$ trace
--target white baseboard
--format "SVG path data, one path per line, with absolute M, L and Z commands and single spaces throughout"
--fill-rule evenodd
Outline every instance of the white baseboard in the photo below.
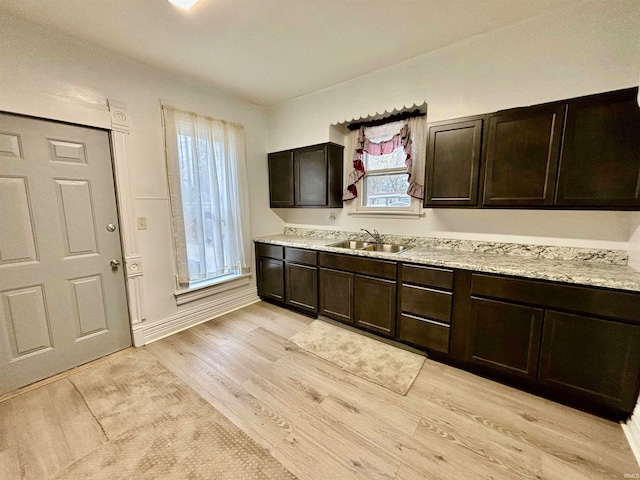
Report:
M 634 411 L 634 415 L 625 423 L 621 423 L 622 428 L 627 438 L 627 440 L 632 450 L 639 465 L 640 465 L 640 419 Z
M 208 302 L 189 308 L 183 309 L 176 314 L 160 319 L 135 325 L 133 331 L 134 346 L 139 347 L 161 339 L 181 331 L 260 301 L 255 287 L 220 297 Z

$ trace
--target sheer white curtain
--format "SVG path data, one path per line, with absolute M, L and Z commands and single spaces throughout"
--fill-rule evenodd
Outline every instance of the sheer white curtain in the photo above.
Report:
M 174 242 L 176 250 L 178 282 L 182 285 L 249 270 L 250 260 L 248 190 L 245 151 L 245 135 L 243 126 L 188 112 L 180 111 L 163 104 L 166 153 L 171 205 L 174 224 Z

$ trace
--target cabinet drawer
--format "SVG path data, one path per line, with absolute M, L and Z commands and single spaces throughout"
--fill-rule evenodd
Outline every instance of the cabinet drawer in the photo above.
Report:
M 377 260 L 370 259 L 347 255 L 324 253 L 319 253 L 319 262 L 320 266 L 333 269 L 346 271 L 383 278 L 395 280 L 397 271 L 397 263 L 389 261 Z
M 426 348 L 445 353 L 448 353 L 449 347 L 449 334 L 450 330 L 449 326 L 428 320 L 405 314 L 401 314 L 399 320 L 399 331 L 398 338 L 402 341 Z
M 317 265 L 317 252 L 313 251 L 295 248 L 286 247 L 284 250 L 285 260 L 308 265 Z
M 452 303 L 452 294 L 449 292 L 439 291 L 427 288 L 403 284 L 402 289 L 401 311 L 411 313 L 450 324 Z
M 268 257 L 278 259 L 283 259 L 284 257 L 283 253 L 284 247 L 275 245 L 266 244 L 258 243 L 256 246 L 257 256 Z
M 453 286 L 453 270 L 421 266 L 402 264 L 402 279 L 403 283 L 409 283 L 432 287 L 441 288 L 451 290 Z
M 637 323 L 640 323 L 640 294 L 615 291 L 597 288 L 558 284 L 529 280 L 481 274 L 472 274 L 472 295 L 509 300 L 549 308 L 563 309 Z

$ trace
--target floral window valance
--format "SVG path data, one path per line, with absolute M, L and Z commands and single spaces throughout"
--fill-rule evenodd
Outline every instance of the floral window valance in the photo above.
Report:
M 353 168 L 348 177 L 348 184 L 343 193 L 343 201 L 352 200 L 358 196 L 357 184 L 365 174 L 365 167 L 362 158 L 363 154 L 378 155 L 390 154 L 398 148 L 403 147 L 406 157 L 405 164 L 407 168 L 409 186 L 406 193 L 414 198 L 424 199 L 424 187 L 421 182 L 424 175 L 424 171 L 426 147 L 426 126 L 425 117 L 415 117 L 404 121 L 400 131 L 389 139 L 376 142 L 367 138 L 367 127 L 362 127 L 351 133 L 356 136 L 353 154 Z M 416 149 L 414 143 L 418 144 Z

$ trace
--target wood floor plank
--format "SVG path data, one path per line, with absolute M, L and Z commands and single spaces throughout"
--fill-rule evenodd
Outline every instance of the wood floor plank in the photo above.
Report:
M 69 379 L 66 378 L 52 384 L 46 389 L 60 425 L 70 451 L 73 462 L 80 459 L 106 443 L 108 439 L 100 425 L 87 406 L 84 399 Z
M 299 389 L 301 393 L 299 397 L 291 397 L 290 392 L 290 387 L 284 379 L 276 377 L 267 378 L 263 375 L 253 377 L 243 385 L 247 390 L 277 411 L 287 411 L 292 422 L 296 427 L 297 431 L 302 431 L 311 438 L 322 445 L 331 446 L 334 458 L 338 459 L 348 468 L 352 470 L 357 478 L 370 478 L 393 479 L 399 466 L 399 462 L 376 445 L 325 413 L 319 406 L 322 402 L 322 396 L 306 396 L 304 388 Z
M 488 380 L 476 377 L 466 372 L 453 372 L 451 367 L 446 367 L 447 374 L 439 379 L 433 374 L 430 382 L 441 382 L 428 403 L 438 405 L 454 414 L 462 415 L 482 426 L 487 433 L 491 431 L 498 432 L 515 442 L 528 444 L 542 453 L 560 458 L 566 462 L 579 464 L 592 457 L 592 467 L 597 474 L 619 475 L 619 467 L 633 462 L 632 454 L 618 424 L 585 413 Z M 594 437 L 600 441 L 594 442 Z
M 405 464 L 401 464 L 401 465 L 396 475 L 395 480 L 441 480 L 444 478 L 432 472 L 426 472 L 420 473 Z
M 194 390 L 204 399 L 244 432 L 251 435 L 262 447 L 269 449 L 274 447 L 266 440 L 264 436 L 255 434 L 248 422 L 254 422 L 253 418 L 248 419 L 238 415 L 228 408 L 223 400 L 219 398 L 219 391 L 210 392 L 208 382 L 204 387 L 201 382 L 195 379 L 182 367 L 184 364 L 184 357 L 180 356 L 177 357 L 178 363 L 171 361 L 173 349 L 167 343 L 155 342 L 144 347 L 168 370 L 177 376 Z
M 530 479 L 534 480 L 540 478 L 542 473 L 541 454 L 523 443 L 517 443 L 494 432 L 480 429 L 470 421 L 464 419 L 451 416 L 443 418 L 437 411 L 430 411 L 428 416 L 422 419 L 416 431 L 414 437 L 433 448 L 436 443 L 442 444 L 444 449 L 454 451 L 456 456 L 471 461 L 476 457 L 476 461 L 485 463 L 514 478 Z
M 215 395 L 219 402 L 224 405 L 225 409 L 232 412 L 240 418 L 250 419 L 246 426 L 262 436 L 272 445 L 287 436 L 292 430 L 291 425 L 286 417 L 273 411 L 239 385 L 219 371 L 216 366 L 205 361 L 207 359 L 193 358 L 178 367 L 187 374 L 196 381 L 206 390 Z
M 245 383 L 246 388 L 276 411 L 287 410 L 290 419 L 295 426 L 295 432 L 303 432 L 307 436 L 326 448 L 330 446 L 330 452 L 333 458 L 339 461 L 347 468 L 353 472 L 353 478 L 372 479 L 393 479 L 400 463 L 382 450 L 375 444 L 347 428 L 318 408 L 318 404 L 314 401 L 306 398 L 302 401 L 288 397 L 283 384 L 277 385 L 262 377 L 255 377 L 250 381 Z
M 417 465 L 421 469 L 438 472 L 443 478 L 454 478 L 458 476 L 473 478 L 510 478 L 493 466 L 478 462 L 468 462 L 468 459 L 461 459 L 456 451 L 443 444 L 428 445 L 416 439 L 399 432 L 380 419 L 374 419 L 360 415 L 359 409 L 345 404 L 329 396 L 320 406 L 330 415 L 366 437 L 375 439 L 379 446 L 403 463 Z
M 74 461 L 73 457 L 63 431 L 62 426 L 58 421 L 55 411 L 51 405 L 47 390 L 51 385 L 33 390 L 18 397 L 8 400 L 13 406 L 14 420 L 11 425 L 12 437 L 16 443 L 19 453 L 20 469 L 24 480 L 38 479 L 39 480 L 51 477 Z
M 353 469 L 346 466 L 341 460 L 336 458 L 334 452 L 317 442 L 303 431 L 296 430 L 280 443 L 272 454 L 291 472 L 301 480 L 317 480 L 321 479 L 344 480 L 351 480 L 356 478 Z
M 17 479 L 23 476 L 20 464 L 19 452 L 16 437 L 16 422 L 17 418 L 13 411 L 13 404 L 10 399 L 0 403 L 0 478 L 5 479 Z
M 0 450 L 0 478 L 5 479 L 20 479 L 24 478 L 22 470 L 21 471 L 19 456 L 17 448 Z
M 285 338 L 290 338 L 303 328 L 313 321 L 313 319 L 297 313 L 283 309 L 265 302 L 259 302 L 237 311 L 238 314 L 245 315 L 258 326 L 262 327 Z
M 259 355 L 271 361 L 275 361 L 288 354 L 293 344 L 286 339 L 262 327 L 256 329 L 240 337 L 233 338 L 233 342 L 241 345 L 250 350 L 255 354 Z
M 284 376 L 290 380 L 300 382 L 305 382 L 315 386 L 322 385 L 322 390 L 325 395 L 331 395 L 345 404 L 359 409 L 363 415 L 379 416 L 380 412 L 384 411 L 384 421 L 398 430 L 410 436 L 414 433 L 421 417 L 403 408 L 403 401 L 404 397 L 373 383 L 364 381 L 361 386 L 354 386 L 346 381 L 336 382 L 334 378 L 326 377 L 321 370 L 307 368 L 306 364 L 290 358 L 284 358 L 278 362 L 268 374 Z M 345 374 L 345 379 L 353 376 L 349 374 Z

